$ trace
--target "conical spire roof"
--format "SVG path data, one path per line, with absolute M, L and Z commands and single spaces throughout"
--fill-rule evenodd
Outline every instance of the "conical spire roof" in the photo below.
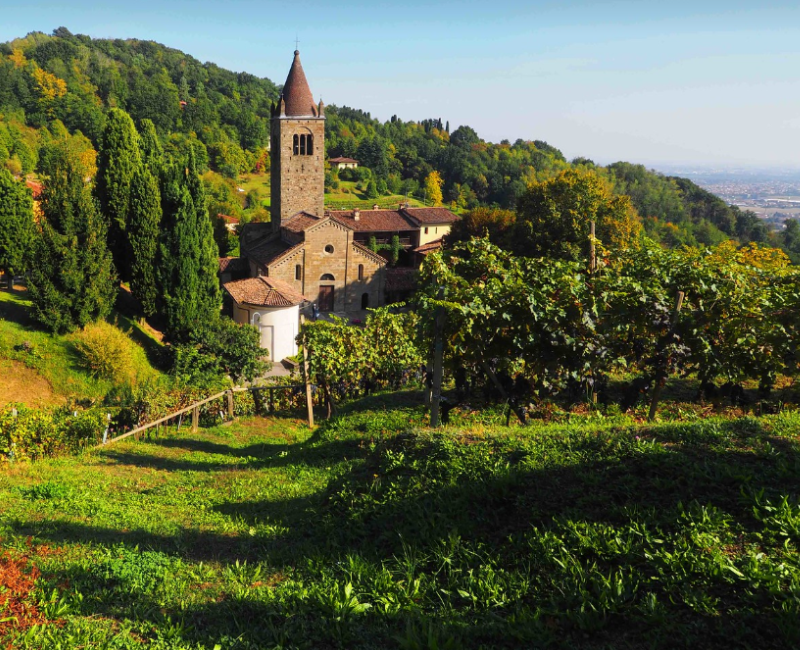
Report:
M 318 116 L 318 110 L 311 92 L 299 58 L 299 50 L 295 50 L 293 62 L 282 91 L 282 97 L 285 103 L 285 115 L 291 117 Z

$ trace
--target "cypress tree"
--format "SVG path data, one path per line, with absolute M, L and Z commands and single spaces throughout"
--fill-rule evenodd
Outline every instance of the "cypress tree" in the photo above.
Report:
M 126 257 L 127 250 L 125 233 L 129 207 L 131 184 L 133 177 L 142 164 L 137 133 L 132 120 L 126 112 L 120 109 L 110 109 L 98 157 L 98 169 L 96 189 L 101 208 L 109 226 L 109 241 L 116 266 L 124 280 L 129 279 L 130 273 L 128 261 Z
M 25 254 L 30 243 L 33 232 L 33 204 L 30 190 L 21 182 L 16 181 L 10 172 L 4 169 L 0 169 L 0 270 L 14 275 L 20 273 L 24 270 Z
M 140 121 L 139 136 L 140 149 L 142 161 L 150 170 L 154 176 L 158 176 L 160 168 L 163 162 L 163 150 L 154 125 L 151 119 L 144 119 Z
M 146 166 L 142 166 L 132 178 L 127 227 L 127 236 L 130 254 L 130 283 L 132 295 L 139 301 L 145 316 L 152 316 L 156 313 L 157 288 L 156 267 L 161 217 L 161 198 L 157 180 Z
M 106 243 L 106 227 L 91 193 L 82 176 L 80 165 L 71 159 L 66 150 L 61 150 L 59 155 L 51 155 L 48 161 L 47 176 L 41 199 L 42 218 L 39 223 L 39 230 L 33 238 L 28 261 L 28 286 L 33 304 L 35 317 L 49 329 L 55 332 L 65 332 L 105 317 L 111 312 L 116 295 L 116 278 L 111 256 Z
M 166 338 L 176 343 L 195 342 L 201 340 L 219 315 L 220 297 L 217 277 L 218 259 L 212 226 L 206 210 L 203 186 L 196 173 L 193 154 L 185 165 L 173 165 L 165 169 L 162 178 L 162 207 L 163 215 L 159 253 L 160 312 L 164 318 Z
M 202 303 L 202 308 L 211 312 L 218 313 L 221 305 L 221 299 L 218 274 L 219 268 L 219 250 L 214 237 L 214 229 L 208 210 L 204 186 L 197 172 L 196 160 L 193 148 L 189 155 L 186 179 L 195 210 L 196 227 L 198 235 L 199 253 L 199 299 Z

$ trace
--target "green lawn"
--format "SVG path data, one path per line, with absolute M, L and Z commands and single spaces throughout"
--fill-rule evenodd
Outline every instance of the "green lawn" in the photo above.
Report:
M 8 555 L 0 567 L 0 631 L 3 619 L 3 568 L 30 563 L 42 572 L 31 592 L 18 588 L 18 603 L 39 604 L 6 628 L 15 648 L 202 648 L 213 650 L 268 648 L 789 648 L 800 644 L 800 504 L 800 417 L 796 413 L 734 419 L 712 418 L 647 426 L 624 416 L 574 415 L 570 423 L 505 428 L 496 412 L 459 414 L 441 433 L 428 432 L 417 393 L 404 392 L 364 398 L 312 432 L 298 420 L 257 418 L 193 434 L 186 429 L 152 441 L 127 442 L 81 456 L 5 466 L 0 474 L 0 539 Z M 20 631 L 35 614 L 55 622 Z
M 0 291 L 0 360 L 20 363 L 46 381 L 57 397 L 95 400 L 103 398 L 115 385 L 110 381 L 92 376 L 80 368 L 73 346 L 75 335 L 54 335 L 46 331 L 31 318 L 31 304 L 24 291 Z M 160 374 L 153 369 L 147 357 L 157 356 L 160 343 L 137 322 L 115 312 L 111 318 L 137 345 L 132 346 L 134 373 L 141 378 L 156 377 Z M 12 382 L 15 376 L 0 376 L 0 391 L 6 381 Z

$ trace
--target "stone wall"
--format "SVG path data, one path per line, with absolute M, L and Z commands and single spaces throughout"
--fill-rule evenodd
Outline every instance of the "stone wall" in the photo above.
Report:
M 324 215 L 324 134 L 325 122 L 324 118 L 312 118 L 300 119 L 274 117 L 271 122 L 271 217 L 273 228 L 277 233 L 282 221 L 303 210 L 319 216 Z M 293 149 L 293 135 L 313 135 L 313 153 L 309 155 L 295 155 Z
M 368 294 L 368 306 L 373 307 L 384 305 L 384 267 L 373 254 L 360 250 L 352 241 L 353 232 L 334 221 L 328 220 L 306 230 L 304 247 L 269 268 L 269 276 L 287 282 L 311 301 L 320 306 L 320 286 L 334 286 L 334 311 L 341 312 L 360 311 L 364 292 Z M 333 280 L 321 280 L 324 274 L 333 275 Z M 359 265 L 363 265 L 363 278 L 359 280 Z M 300 279 L 296 278 L 298 264 L 300 268 Z M 333 253 L 324 249 L 332 246 Z

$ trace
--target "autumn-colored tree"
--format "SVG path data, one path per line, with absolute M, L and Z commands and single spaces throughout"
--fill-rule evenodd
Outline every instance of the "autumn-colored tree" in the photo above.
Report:
M 492 243 L 506 249 L 512 248 L 511 236 L 515 221 L 515 215 L 513 211 L 496 208 L 479 207 L 469 212 L 454 224 L 447 238 L 448 243 L 467 241 L 473 237 L 481 237 L 488 236 Z
M 632 244 L 641 234 L 641 222 L 628 196 L 615 196 L 609 186 L 595 171 L 586 169 L 567 169 L 551 179 L 530 185 L 517 201 L 517 217 L 513 234 L 513 249 L 517 254 L 529 257 L 554 257 L 576 261 L 587 257 L 590 222 L 596 221 L 596 235 L 608 249 L 620 249 Z
M 434 170 L 425 178 L 425 191 L 427 199 L 435 206 L 441 206 L 443 198 L 442 191 L 443 180 L 438 171 Z

